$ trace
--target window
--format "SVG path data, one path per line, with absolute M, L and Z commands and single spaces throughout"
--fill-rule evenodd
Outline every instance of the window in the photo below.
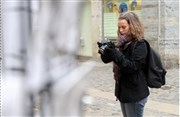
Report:
M 116 39 L 117 35 L 117 20 L 120 14 L 120 13 L 128 11 L 136 12 L 140 17 L 141 15 L 141 1 L 143 0 L 103 0 L 103 28 L 104 26 L 103 32 L 103 36 L 106 38 L 112 39 Z

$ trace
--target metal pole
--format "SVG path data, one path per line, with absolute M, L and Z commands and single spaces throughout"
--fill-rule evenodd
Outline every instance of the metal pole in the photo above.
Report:
M 160 42 L 161 30 L 161 4 L 160 0 L 158 0 L 158 47 L 158 51 L 160 51 L 160 47 L 159 46 L 160 46 Z

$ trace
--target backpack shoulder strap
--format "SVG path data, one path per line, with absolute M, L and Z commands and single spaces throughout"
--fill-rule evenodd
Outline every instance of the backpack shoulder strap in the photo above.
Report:
M 150 45 L 148 41 L 144 39 L 144 41 L 146 44 L 148 51 L 148 53 L 150 49 Z
M 137 41 L 135 41 L 133 45 L 132 52 L 132 54 L 137 44 Z
M 148 52 L 150 47 L 150 46 L 149 42 L 144 39 L 143 39 L 148 47 Z M 136 46 L 138 41 L 135 41 L 133 45 L 133 48 L 132 50 L 133 52 Z

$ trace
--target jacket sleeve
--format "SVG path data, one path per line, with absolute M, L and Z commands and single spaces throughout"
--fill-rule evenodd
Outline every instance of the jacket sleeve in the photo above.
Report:
M 104 63 L 108 63 L 112 61 L 111 57 L 110 57 L 107 55 L 102 55 L 101 53 L 101 59 Z
M 135 46 L 133 51 L 132 52 L 132 59 L 125 58 L 127 57 L 120 51 L 115 50 L 115 49 L 111 52 L 112 60 L 121 68 L 122 72 L 127 73 L 132 73 L 136 72 L 146 65 L 146 63 L 147 49 L 146 45 L 144 41 L 138 41 Z

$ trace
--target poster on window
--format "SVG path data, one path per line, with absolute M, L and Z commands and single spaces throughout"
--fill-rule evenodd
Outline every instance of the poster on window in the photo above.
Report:
M 104 23 L 103 21 L 104 29 L 104 37 L 110 38 L 114 38 L 117 37 L 117 20 L 119 16 L 122 12 L 130 11 L 135 12 L 140 18 L 141 16 L 141 4 L 142 0 L 105 0 L 103 1 L 104 15 Z

